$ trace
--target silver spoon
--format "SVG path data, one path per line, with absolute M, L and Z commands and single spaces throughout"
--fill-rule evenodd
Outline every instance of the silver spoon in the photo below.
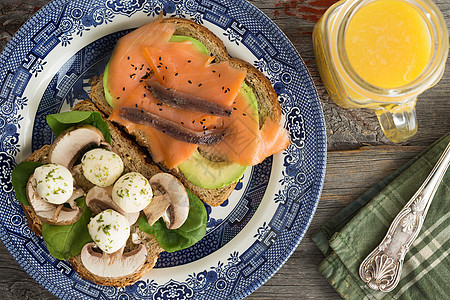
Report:
M 366 258 L 361 264 L 359 270 L 359 274 L 362 280 L 367 283 L 370 288 L 384 292 L 388 292 L 394 289 L 397 285 L 399 281 L 405 256 L 411 245 L 418 235 L 421 229 L 429 207 L 437 189 L 449 165 L 450 159 L 450 142 L 429 175 L 419 189 L 403 208 L 393 221 L 386 235 L 382 241 Z

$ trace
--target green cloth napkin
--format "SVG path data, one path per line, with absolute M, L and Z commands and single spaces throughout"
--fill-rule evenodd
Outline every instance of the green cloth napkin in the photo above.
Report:
M 406 256 L 400 281 L 397 287 L 392 291 L 388 293 L 371 290 L 359 277 L 359 266 L 368 254 L 381 242 L 394 218 L 414 194 L 429 174 L 445 148 L 450 141 L 450 134 L 447 134 L 432 145 L 426 150 L 395 172 L 384 179 L 374 187 L 327 222 L 312 238 L 327 258 L 319 265 L 319 270 L 322 274 L 342 297 L 348 299 L 450 299 L 450 170 L 446 173 L 434 197 L 421 231 Z

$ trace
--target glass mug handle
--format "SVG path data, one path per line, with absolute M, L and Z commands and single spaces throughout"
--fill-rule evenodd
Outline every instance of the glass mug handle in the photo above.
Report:
M 416 98 L 413 98 L 408 101 L 404 103 L 399 105 L 393 104 L 377 108 L 375 111 L 382 129 L 386 137 L 391 141 L 397 143 L 403 142 L 414 136 L 417 131 L 417 121 L 415 109 Z

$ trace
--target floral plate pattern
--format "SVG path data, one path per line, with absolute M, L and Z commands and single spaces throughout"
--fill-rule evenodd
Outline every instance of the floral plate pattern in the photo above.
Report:
M 7 249 L 23 268 L 38 282 L 58 297 L 65 299 L 240 299 L 257 289 L 277 271 L 293 252 L 305 233 L 315 211 L 323 183 L 326 155 L 326 141 L 323 117 L 317 93 L 306 67 L 293 46 L 281 31 L 259 10 L 244 0 L 121 0 L 55 0 L 38 11 L 16 34 L 0 56 L 0 202 L 0 236 Z M 166 17 L 181 17 L 191 19 L 207 27 L 223 40 L 231 55 L 249 61 L 266 74 L 276 90 L 282 109 L 285 126 L 290 132 L 292 144 L 282 153 L 269 158 L 247 171 L 228 200 L 222 206 L 212 208 L 206 205 L 208 216 L 207 233 L 204 239 L 192 247 L 173 253 L 163 253 L 155 269 L 132 286 L 121 288 L 103 287 L 82 279 L 67 262 L 54 259 L 48 252 L 44 242 L 30 231 L 20 205 L 14 196 L 10 176 L 15 165 L 41 146 L 52 142 L 54 137 L 45 122 L 45 115 L 68 110 L 78 101 L 87 98 L 90 90 L 89 79 L 102 73 L 117 40 L 132 29 L 152 20 L 161 13 Z

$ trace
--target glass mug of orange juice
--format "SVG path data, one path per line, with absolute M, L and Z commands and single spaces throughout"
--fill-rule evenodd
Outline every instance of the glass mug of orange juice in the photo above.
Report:
M 330 7 L 314 27 L 313 42 L 316 59 L 322 80 L 332 100 L 337 104 L 345 108 L 369 108 L 375 112 L 386 137 L 394 142 L 404 142 L 417 132 L 417 121 L 415 111 L 417 96 L 440 80 L 444 71 L 449 45 L 447 27 L 441 13 L 431 0 L 343 0 Z

